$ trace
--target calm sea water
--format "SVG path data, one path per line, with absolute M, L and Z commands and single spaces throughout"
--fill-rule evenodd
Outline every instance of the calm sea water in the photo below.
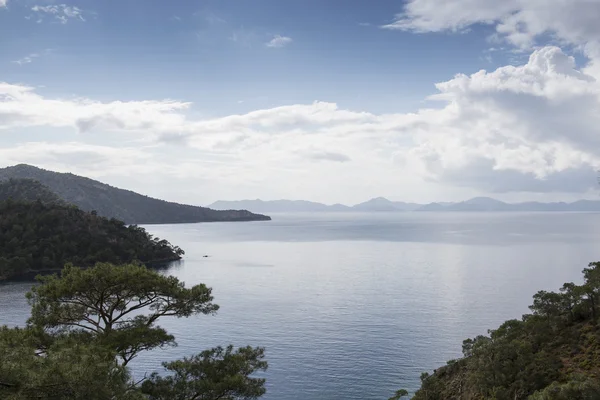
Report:
M 276 215 L 272 222 L 159 225 L 145 227 L 152 233 L 182 247 L 186 252 L 185 259 L 171 267 L 169 271 L 190 285 L 203 282 L 213 287 L 216 302 L 222 307 L 217 315 L 165 320 L 161 325 L 177 337 L 180 346 L 145 354 L 132 364 L 136 374 L 159 369 L 161 362 L 193 354 L 210 347 L 227 344 L 265 346 L 269 363 L 267 399 L 387 399 L 398 387 L 413 390 L 419 387 L 419 375 L 460 356 L 462 339 L 484 333 L 507 319 L 518 317 L 527 311 L 533 294 L 540 289 L 556 289 L 565 281 L 580 282 L 580 272 L 591 260 L 599 260 L 600 214 L 559 213 L 513 214 L 378 213 L 374 214 L 315 214 Z M 21 325 L 27 317 L 28 309 L 24 295 L 32 283 L 0 284 L 0 324 Z

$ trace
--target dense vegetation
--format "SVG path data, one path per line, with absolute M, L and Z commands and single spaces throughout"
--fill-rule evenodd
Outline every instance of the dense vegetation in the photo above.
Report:
M 34 287 L 27 297 L 33 309 L 25 329 L 0 327 L 0 398 L 7 400 L 108 400 L 213 400 L 256 399 L 265 393 L 265 380 L 251 376 L 256 372 L 266 370 L 268 364 L 264 360 L 264 349 L 248 347 L 236 349 L 231 346 L 214 348 L 180 360 L 164 363 L 165 376 L 153 373 L 138 381 L 132 379 L 127 364 L 141 352 L 175 344 L 175 338 L 157 324 L 165 317 L 187 317 L 200 314 L 213 314 L 220 308 L 213 303 L 212 290 L 203 284 L 187 288 L 175 277 L 161 275 L 138 265 L 123 265 L 100 264 L 84 270 L 68 265 L 59 276 L 39 277 L 41 285 Z
M 218 211 L 207 208 L 175 203 L 152 198 L 127 190 L 119 189 L 97 181 L 68 173 L 58 173 L 37 168 L 32 166 L 22 164 L 16 166 L 0 169 L 0 181 L 5 181 L 11 179 L 32 179 L 38 181 L 47 187 L 60 198 L 66 202 L 75 205 L 85 211 L 95 210 L 99 215 L 124 221 L 129 224 L 154 224 L 177 223 L 214 222 L 221 221 L 246 221 L 269 220 L 269 217 L 243 210 L 232 210 Z
M 54 193 L 47 187 L 36 181 L 28 179 L 11 179 L 0 183 L 0 202 L 8 200 L 26 202 L 34 202 L 38 201 L 44 204 L 64 204 L 64 202 Z
M 150 263 L 180 259 L 184 251 L 163 239 L 154 238 L 142 228 L 135 225 L 127 226 L 121 221 L 102 217 L 80 210 L 75 207 L 58 204 L 44 204 L 40 201 L 30 203 L 9 201 L 0 203 L 0 280 L 39 271 L 60 269 L 67 263 L 74 263 L 83 267 L 91 266 L 98 262 L 125 263 L 135 261 Z
M 464 358 L 450 362 L 430 375 L 426 373 L 422 375 L 422 387 L 412 399 L 417 400 L 446 400 L 450 399 L 473 400 L 480 399 L 513 400 L 525 399 L 536 400 L 600 400 L 600 263 L 591 263 L 583 272 L 584 284 L 565 283 L 559 292 L 540 291 L 533 296 L 532 314 L 525 315 L 519 320 L 508 320 L 497 329 L 489 331 L 489 336 L 481 336 L 463 341 Z

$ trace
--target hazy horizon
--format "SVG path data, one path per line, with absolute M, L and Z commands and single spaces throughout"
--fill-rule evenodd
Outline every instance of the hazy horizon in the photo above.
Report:
M 384 196 L 378 196 L 362 200 L 355 203 L 346 202 L 326 203 L 308 199 L 294 199 L 276 198 L 272 199 L 258 198 L 226 199 L 219 199 L 212 202 L 203 204 L 197 203 L 189 203 L 181 202 L 185 204 L 208 207 L 220 202 L 226 203 L 261 202 L 267 203 L 280 202 L 304 202 L 317 204 L 329 207 L 334 206 L 342 206 L 350 208 L 366 203 L 377 200 L 381 200 L 396 203 L 402 203 L 419 205 L 438 204 L 454 204 L 477 199 L 487 199 L 500 201 L 508 204 L 531 203 L 540 203 L 544 204 L 553 203 L 571 203 L 579 201 L 600 201 L 600 194 L 597 198 L 591 196 L 578 198 L 568 201 L 552 201 L 536 200 L 504 201 L 492 196 L 477 196 L 451 201 L 441 199 L 428 202 L 412 202 L 399 199 L 395 199 Z M 44 169 L 40 167 L 23 163 L 21 164 L 9 166 L 4 168 L 9 168 L 16 167 L 20 165 L 30 167 Z M 120 187 L 112 186 L 119 189 L 132 190 L 126 187 Z M 167 198 L 160 198 L 160 200 L 173 201 L 177 201 Z M 147 193 L 141 192 L 138 194 L 147 195 Z M 61 173 L 72 173 L 66 172 L 50 171 Z M 77 175 L 86 178 L 90 178 L 82 175 Z M 108 182 L 97 181 L 101 183 L 106 183 Z M 5 169 L 0 166 L 0 170 Z
M 366 199 L 357 203 L 344 202 L 332 203 L 325 203 L 307 199 L 285 199 L 281 198 L 275 199 L 263 199 L 259 198 L 251 199 L 220 199 L 206 205 L 208 206 L 215 203 L 222 202 L 249 202 L 253 201 L 272 202 L 284 201 L 295 202 L 307 202 L 321 204 L 329 206 L 341 205 L 350 207 L 367 202 L 372 200 L 381 199 L 387 200 L 391 202 L 397 202 L 413 204 L 419 204 L 424 205 L 434 203 L 456 203 L 463 202 L 479 198 L 487 198 L 504 202 L 503 201 L 491 196 L 477 196 L 454 201 L 439 200 L 425 203 L 413 202 L 405 201 L 401 199 L 392 199 L 385 196 L 379 196 L 367 199 Z M 560 201 L 547 201 L 547 202 L 536 200 L 524 200 L 522 201 L 512 202 L 506 201 L 505 203 L 510 204 L 534 202 L 545 203 L 549 203 L 562 202 Z M 583 200 L 586 201 L 600 201 L 600 197 L 596 198 L 582 198 L 570 201 L 565 201 L 565 203 L 569 203 Z

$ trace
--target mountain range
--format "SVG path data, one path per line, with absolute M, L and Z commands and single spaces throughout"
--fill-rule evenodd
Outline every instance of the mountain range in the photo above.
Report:
M 43 187 L 44 196 L 48 196 L 48 191 L 52 193 L 65 203 L 74 205 L 84 211 L 95 211 L 97 215 L 109 218 L 115 218 L 130 224 L 156 224 L 231 221 L 247 221 L 270 220 L 270 217 L 245 210 L 214 210 L 209 208 L 175 203 L 153 198 L 127 190 L 114 187 L 98 181 L 68 173 L 60 173 L 46 170 L 24 164 L 0 169 L 0 182 L 5 182 L 11 180 L 27 179 L 39 182 Z
M 539 211 L 549 212 L 554 211 L 576 211 L 593 212 L 600 211 L 600 200 L 581 200 L 569 203 L 563 202 L 553 202 L 549 203 L 535 202 L 508 203 L 487 197 L 478 197 L 460 202 L 437 202 L 426 204 L 422 204 L 393 201 L 379 197 L 351 206 L 340 204 L 328 205 L 320 203 L 300 200 L 295 201 L 287 200 L 265 201 L 261 200 L 217 201 L 207 207 L 219 210 L 223 210 L 235 208 L 240 209 L 246 209 L 253 212 L 268 213 L 291 212 L 347 212 L 351 211 L 370 212 L 405 212 L 409 211 L 426 212 L 475 212 L 526 211 L 530 212 Z

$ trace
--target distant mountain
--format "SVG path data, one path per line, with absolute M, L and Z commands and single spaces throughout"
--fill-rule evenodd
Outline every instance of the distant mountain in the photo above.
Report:
M 259 199 L 253 200 L 227 201 L 217 201 L 207 206 L 219 210 L 225 210 L 233 208 L 239 208 L 261 213 L 294 212 L 336 212 L 359 211 L 365 212 L 380 211 L 411 211 L 420 207 L 420 204 L 399 202 L 394 202 L 382 197 L 379 197 L 350 207 L 342 204 L 338 204 L 328 205 L 315 202 L 300 200 L 284 200 L 264 201 Z
M 469 200 L 457 203 L 451 204 L 445 206 L 446 209 L 452 211 L 508 211 L 511 205 L 495 199 L 487 197 L 477 197 Z
M 434 202 L 435 203 L 430 203 L 422 206 L 416 209 L 415 211 L 444 211 L 448 205 L 445 205 L 440 203 Z
M 586 212 L 600 212 L 600 201 L 585 200 L 581 200 L 571 203 L 560 202 L 550 203 L 533 202 L 511 203 L 506 203 L 492 198 L 482 197 L 478 197 L 469 200 L 457 203 L 448 203 L 444 204 L 438 203 L 431 203 L 420 207 L 416 211 L 475 212 L 519 211 L 534 212 L 557 212 L 561 211 L 566 212 Z
M 567 204 L 568 211 L 600 211 L 600 201 L 580 200 L 573 203 Z M 553 203 L 555 207 L 559 205 L 565 203 Z
M 130 191 L 113 187 L 98 181 L 68 173 L 59 173 L 45 170 L 29 165 L 21 164 L 16 166 L 0 169 L 0 181 L 7 181 L 11 179 L 28 179 L 38 181 L 65 202 L 76 206 L 85 211 L 95 210 L 98 215 L 123 221 L 129 224 L 193 223 L 199 222 L 271 220 L 268 216 L 257 214 L 244 210 L 233 210 L 219 211 L 208 208 L 181 204 L 156 199 Z
M 378 197 L 359 204 L 355 205 L 351 208 L 356 211 L 412 211 L 418 209 L 422 205 L 414 203 L 397 202 L 391 201 L 383 197 Z
M 338 212 L 359 211 L 363 212 L 382 211 L 411 211 L 420 207 L 420 204 L 400 202 L 394 202 L 382 197 L 379 197 L 353 206 L 349 206 L 341 204 L 326 205 L 321 203 L 301 200 L 284 200 L 264 201 L 259 199 L 253 200 L 225 201 L 219 200 L 207 206 L 218 210 L 225 210 L 233 208 L 240 209 L 246 209 L 253 212 L 266 213 L 291 212 Z
M 394 201 L 389 200 L 383 197 L 379 197 L 351 206 L 340 204 L 328 205 L 315 202 L 299 200 L 294 201 L 290 200 L 265 201 L 261 200 L 218 201 L 208 206 L 218 210 L 226 210 L 231 208 L 248 210 L 261 213 L 294 212 L 402 212 L 410 211 L 433 212 L 486 212 L 519 211 L 528 212 L 577 211 L 600 212 L 600 201 L 582 200 L 571 203 L 560 202 L 550 203 L 533 202 L 507 203 L 488 197 L 477 197 L 461 202 L 437 202 L 426 204 L 422 204 Z
M 258 199 L 254 200 L 224 201 L 220 200 L 208 205 L 208 207 L 217 210 L 242 209 L 249 210 L 253 212 L 264 213 L 293 212 L 328 212 L 347 211 L 351 208 L 341 204 L 327 205 L 315 202 L 299 200 L 285 200 L 265 201 Z

